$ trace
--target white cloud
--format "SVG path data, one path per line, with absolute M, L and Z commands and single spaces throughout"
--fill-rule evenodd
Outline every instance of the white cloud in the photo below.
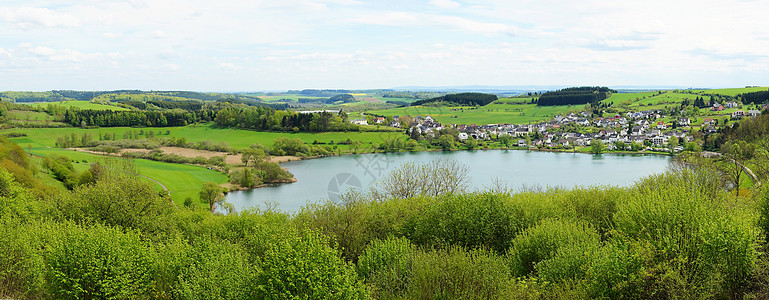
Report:
M 164 38 L 168 37 L 168 34 L 161 30 L 157 30 L 153 32 L 152 35 L 155 38 Z
M 117 33 L 107 32 L 102 34 L 103 37 L 113 39 L 117 38 L 121 38 L 122 36 L 122 34 L 121 33 Z
M 429 4 L 442 8 L 447 9 L 453 9 L 457 8 L 461 6 L 461 4 L 457 2 L 449 0 L 429 0 Z
M 452 16 L 403 12 L 389 12 L 382 15 L 363 15 L 350 19 L 353 23 L 407 27 L 430 27 L 439 29 L 444 28 L 450 28 L 462 30 L 470 32 L 486 34 L 500 34 L 515 35 L 521 30 L 516 26 L 499 23 L 475 21 L 467 18 Z
M 179 58 L 180 56 L 180 54 L 170 49 L 167 49 L 163 50 L 158 53 L 158 57 L 162 59 L 168 59 Z
M 48 57 L 52 56 L 56 54 L 56 50 L 47 47 L 39 46 L 31 49 L 29 49 L 29 52 L 35 55 Z
M 177 71 L 181 69 L 181 66 L 180 66 L 176 64 L 167 64 L 166 63 L 165 68 L 172 71 Z
M 219 64 L 219 69 L 225 71 L 237 71 L 243 69 L 243 67 L 236 65 L 232 63 L 227 62 L 223 62 Z
M 62 13 L 45 8 L 31 7 L 19 7 L 17 8 L 0 8 L 0 17 L 14 26 L 23 29 L 29 29 L 41 27 L 68 28 L 79 26 L 83 23 L 81 20 L 67 13 Z

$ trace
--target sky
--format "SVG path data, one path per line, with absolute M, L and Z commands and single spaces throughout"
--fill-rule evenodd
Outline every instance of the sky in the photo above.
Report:
M 204 0 L 91 0 L 69 1 L 41 0 L 4 0 L 0 2 L 0 90 L 104 90 L 123 89 L 215 91 L 225 92 L 316 88 L 367 89 L 405 86 L 514 85 L 740 87 L 748 85 L 769 85 L 769 0 L 592 1 L 518 0 L 503 1 L 413 0 L 374 1 L 352 0 Z

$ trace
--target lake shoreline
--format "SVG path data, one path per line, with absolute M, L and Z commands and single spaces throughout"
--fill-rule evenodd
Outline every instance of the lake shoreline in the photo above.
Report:
M 655 155 L 672 157 L 676 155 L 669 153 L 638 151 L 616 151 L 606 152 L 599 154 L 595 154 L 587 152 L 577 152 L 560 149 L 537 149 L 527 148 L 494 148 L 472 149 L 453 149 L 449 150 L 439 149 L 427 149 L 416 151 L 382 152 L 372 152 L 348 153 L 302 157 L 296 156 L 291 156 L 291 159 L 282 160 L 277 163 L 281 164 L 287 162 L 291 162 L 316 159 L 330 157 L 339 157 L 351 155 L 382 154 L 420 153 L 423 152 L 445 152 L 468 151 L 527 151 L 536 152 L 577 154 L 598 155 Z M 253 190 L 265 187 L 283 184 L 299 182 L 296 178 L 292 177 L 293 181 L 283 182 L 274 182 L 261 184 L 252 188 L 244 187 L 237 187 L 230 185 L 224 187 L 228 189 L 228 192 Z
M 282 165 L 294 174 L 299 184 L 280 184 L 263 186 L 259 188 L 228 193 L 226 201 L 234 204 L 239 210 L 260 205 L 264 201 L 276 201 L 283 211 L 297 211 L 307 203 L 319 203 L 320 199 L 337 199 L 347 187 L 357 187 L 364 191 L 404 163 L 424 164 L 437 159 L 447 159 L 459 162 L 468 167 L 468 190 L 483 190 L 495 184 L 503 184 L 510 187 L 527 186 L 547 186 L 567 188 L 577 186 L 608 185 L 630 186 L 638 179 L 665 171 L 671 160 L 670 155 L 650 155 L 653 153 L 607 153 L 603 155 L 567 155 L 570 152 L 556 151 L 437 151 L 400 152 L 389 155 L 339 155 L 325 159 L 310 159 Z

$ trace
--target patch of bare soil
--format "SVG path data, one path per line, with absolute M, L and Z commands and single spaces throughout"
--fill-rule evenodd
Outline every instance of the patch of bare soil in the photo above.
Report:
M 225 157 L 225 163 L 233 165 L 242 165 L 241 154 L 236 154 L 234 155 L 223 152 L 200 150 L 176 147 L 160 147 L 159 150 L 168 154 L 173 154 L 184 157 L 193 158 L 200 156 L 210 160 L 211 157 L 220 156 Z M 297 156 L 270 156 L 270 161 L 278 163 L 289 161 L 295 161 L 303 159 Z M 120 152 L 148 152 L 151 150 L 141 149 L 124 149 Z

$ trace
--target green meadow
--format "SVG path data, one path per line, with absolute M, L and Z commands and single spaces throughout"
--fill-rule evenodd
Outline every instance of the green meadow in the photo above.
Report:
M 751 87 L 747 88 L 731 88 L 717 89 L 695 90 L 691 91 L 700 94 L 717 94 L 731 96 L 735 96 L 739 94 L 754 92 L 761 91 L 765 91 L 769 90 L 769 87 Z
M 133 161 L 140 174 L 153 179 L 163 184 L 170 192 L 172 198 L 177 205 L 182 205 L 183 201 L 188 197 L 197 200 L 199 192 L 204 182 L 215 182 L 220 184 L 227 181 L 227 176 L 223 173 L 198 166 L 168 163 L 154 161 L 141 159 L 134 159 Z M 79 173 L 88 168 L 89 164 L 104 160 L 105 156 L 56 148 L 40 147 L 36 147 L 28 148 L 27 145 L 36 144 L 28 137 L 10 139 L 28 151 L 31 149 L 31 154 L 39 156 L 62 155 L 70 158 L 75 162 L 74 166 Z M 145 180 L 155 185 L 158 191 L 164 190 L 153 181 L 149 180 L 145 178 Z
M 94 139 L 98 139 L 99 134 L 110 135 L 114 133 L 117 138 L 121 139 L 126 131 L 145 132 L 153 131 L 156 136 L 163 137 L 185 138 L 188 142 L 211 141 L 215 143 L 224 142 L 235 148 L 245 148 L 255 143 L 271 146 L 276 138 L 283 137 L 298 138 L 305 142 L 310 144 L 316 141 L 323 143 L 346 141 L 347 139 L 360 141 L 364 144 L 375 143 L 394 138 L 407 139 L 406 135 L 401 132 L 333 132 L 311 133 L 301 132 L 297 133 L 283 132 L 266 132 L 216 127 L 211 124 L 191 125 L 180 127 L 146 128 L 117 127 L 84 129 L 75 127 L 61 128 L 45 128 L 11 129 L 2 132 L 25 132 L 28 136 L 17 138 L 13 140 L 24 147 L 30 144 L 35 148 L 54 147 L 57 137 L 68 136 L 74 133 L 78 137 L 85 133 L 91 134 Z M 170 135 L 165 135 L 167 130 Z
M 59 105 L 67 107 L 74 107 L 82 109 L 99 110 L 125 111 L 129 109 L 121 107 L 116 106 L 90 102 L 91 101 L 79 101 L 71 100 L 73 101 L 50 102 L 41 102 L 19 103 L 38 107 L 45 107 L 50 104 L 55 105 Z
M 50 120 L 53 118 L 46 113 L 42 112 L 28 111 L 12 110 L 7 112 L 7 118 L 10 120 L 14 120 L 37 121 L 41 121 Z
M 618 105 L 624 103 L 632 103 L 636 101 L 640 101 L 653 96 L 657 94 L 657 92 L 641 92 L 639 93 L 614 93 L 607 99 L 603 100 L 603 102 L 612 103 L 615 105 Z
M 81 171 L 88 167 L 86 165 L 104 158 L 98 155 L 56 148 L 55 144 L 58 137 L 74 135 L 80 137 L 84 133 L 90 134 L 94 139 L 98 139 L 99 135 L 110 135 L 115 134 L 117 138 L 122 138 L 125 132 L 130 131 L 147 133 L 152 130 L 158 137 L 184 137 L 188 142 L 211 141 L 215 143 L 224 142 L 235 148 L 245 148 L 254 143 L 259 143 L 271 147 L 275 139 L 281 137 L 298 138 L 307 143 L 313 144 L 316 140 L 320 143 L 340 142 L 348 139 L 361 141 L 364 148 L 373 143 L 377 143 L 394 138 L 407 139 L 406 135 L 400 132 L 346 132 L 303 133 L 262 132 L 225 128 L 217 128 L 208 124 L 195 126 L 158 128 L 138 128 L 122 127 L 83 129 L 74 127 L 62 128 L 32 128 L 3 130 L 2 133 L 17 132 L 27 133 L 25 137 L 10 138 L 14 142 L 34 155 L 45 156 L 54 154 L 66 156 L 81 164 L 75 166 Z M 198 194 L 203 183 L 211 181 L 219 183 L 227 182 L 227 176 L 217 171 L 197 166 L 159 162 L 139 159 L 133 160 L 140 174 L 157 180 L 169 189 L 172 197 L 177 204 L 181 204 L 185 198 L 190 197 L 194 200 L 198 198 Z M 350 152 L 350 146 L 341 146 L 344 152 Z
M 386 116 L 401 116 L 405 115 L 412 116 L 430 116 L 441 123 L 464 124 L 516 124 L 541 121 L 550 119 L 557 115 L 581 111 L 584 106 L 538 106 L 534 104 L 520 104 L 512 102 L 497 102 L 477 108 L 473 107 L 436 107 L 414 106 L 405 107 L 383 110 L 378 110 L 368 111 L 372 114 Z

